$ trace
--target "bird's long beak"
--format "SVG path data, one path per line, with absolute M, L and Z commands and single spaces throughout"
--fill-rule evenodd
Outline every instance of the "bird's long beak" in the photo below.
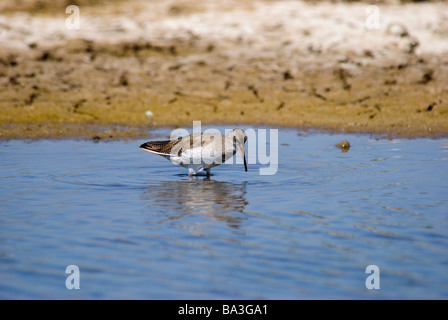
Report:
M 243 148 L 239 147 L 238 147 L 244 162 L 245 171 L 247 172 L 247 165 L 245 156 Z

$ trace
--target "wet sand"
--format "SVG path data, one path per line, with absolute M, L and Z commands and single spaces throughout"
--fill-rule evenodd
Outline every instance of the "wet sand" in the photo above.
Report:
M 196 0 L 174 1 L 77 1 L 80 11 L 80 29 L 67 29 L 66 1 L 26 0 L 17 5 L 11 0 L 0 3 L 0 139 L 79 138 L 103 139 L 149 137 L 154 126 L 191 126 L 193 121 L 208 123 L 233 123 L 317 129 L 341 132 L 366 132 L 382 137 L 448 137 L 448 3 L 413 3 L 402 5 L 378 5 L 380 16 L 379 30 L 366 28 L 366 3 L 322 3 L 318 5 L 299 1 L 202 1 Z

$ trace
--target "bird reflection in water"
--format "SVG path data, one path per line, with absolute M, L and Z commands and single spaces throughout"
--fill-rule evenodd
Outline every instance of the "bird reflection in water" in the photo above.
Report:
M 238 230 L 245 219 L 243 215 L 245 207 L 248 203 L 245 199 L 246 189 L 246 181 L 237 184 L 233 183 L 212 180 L 208 177 L 203 178 L 199 177 L 190 177 L 189 180 L 166 181 L 150 186 L 144 194 L 143 199 L 151 202 L 150 207 L 159 209 L 157 214 L 153 210 L 150 215 L 154 218 L 159 216 L 157 223 L 175 222 L 172 220 L 178 220 L 182 227 L 187 227 L 193 234 L 202 234 L 198 227 L 200 226 L 213 224 L 216 220 L 224 222 L 234 230 Z M 202 218 L 199 223 L 196 219 L 192 226 L 191 222 L 185 223 L 184 218 L 192 214 L 204 214 L 213 219 L 207 219 L 205 223 Z

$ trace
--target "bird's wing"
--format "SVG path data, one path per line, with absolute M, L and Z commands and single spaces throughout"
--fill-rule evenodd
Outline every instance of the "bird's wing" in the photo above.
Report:
M 209 133 L 202 133 L 200 134 L 193 134 L 178 138 L 177 140 L 151 141 L 149 141 L 141 145 L 140 148 L 146 151 L 168 157 L 173 156 L 181 156 L 181 153 L 186 150 L 193 149 L 197 147 L 206 147 L 215 142 L 215 137 L 221 138 L 222 144 L 225 140 L 224 136 L 217 136 L 217 134 Z
M 181 141 L 182 137 L 177 140 L 173 140 L 155 141 L 149 141 L 141 145 L 140 146 L 139 148 L 152 153 L 164 156 L 168 156 L 168 157 L 173 155 L 171 152 L 172 148 Z

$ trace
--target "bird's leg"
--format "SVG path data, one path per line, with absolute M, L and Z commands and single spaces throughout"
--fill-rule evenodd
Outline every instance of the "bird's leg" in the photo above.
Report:
M 207 177 L 210 177 L 211 173 L 210 175 L 210 169 L 206 169 L 205 172 L 206 170 Z

